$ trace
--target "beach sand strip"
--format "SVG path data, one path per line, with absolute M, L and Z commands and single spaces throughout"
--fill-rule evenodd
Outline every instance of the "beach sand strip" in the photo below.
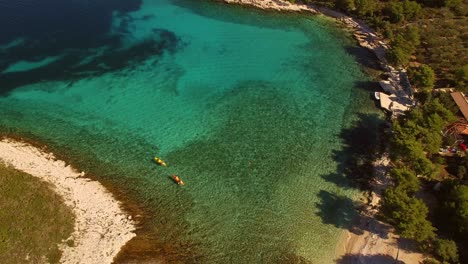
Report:
M 66 205 L 71 207 L 75 216 L 74 231 L 70 237 L 59 246 L 63 252 L 60 263 L 75 263 L 100 264 L 111 263 L 122 247 L 135 236 L 135 225 L 130 216 L 122 210 L 121 205 L 103 185 L 96 181 L 91 180 L 85 177 L 85 173 L 77 171 L 63 161 L 57 160 L 52 153 L 45 153 L 29 144 L 9 139 L 1 139 L 0 144 L 0 162 L 52 184 L 54 191 L 62 197 Z

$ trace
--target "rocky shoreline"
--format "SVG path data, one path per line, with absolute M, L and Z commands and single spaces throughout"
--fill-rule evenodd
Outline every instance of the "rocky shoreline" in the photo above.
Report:
M 263 9 L 267 9 L 279 11 L 287 11 L 300 12 L 302 11 L 316 13 L 320 12 L 312 6 L 307 5 L 303 4 L 293 4 L 289 2 L 281 0 L 219 0 L 232 4 L 248 5 Z
M 74 231 L 71 236 L 59 246 L 63 253 L 59 263 L 80 263 L 99 264 L 112 263 L 114 258 L 125 244 L 135 236 L 135 222 L 122 209 L 119 202 L 113 198 L 112 194 L 108 191 L 98 182 L 86 178 L 84 172 L 77 172 L 63 161 L 57 160 L 52 153 L 46 153 L 31 145 L 10 139 L 2 139 L 0 143 L 0 161 L 53 185 L 54 191 L 64 199 L 65 204 L 71 208 L 75 216 Z

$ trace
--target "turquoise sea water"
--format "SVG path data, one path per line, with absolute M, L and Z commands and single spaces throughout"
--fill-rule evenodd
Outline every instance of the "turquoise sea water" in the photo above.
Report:
M 343 222 L 349 221 L 350 209 L 347 201 L 354 193 L 344 179 L 327 180 L 327 175 L 335 175 L 339 165 L 335 154 L 343 148 L 340 134 L 358 118 L 358 114 L 372 112 L 367 92 L 359 85 L 368 80 L 346 48 L 352 43 L 328 20 L 318 17 L 263 12 L 209 2 L 191 1 L 145 0 L 137 9 L 111 12 L 109 30 L 93 45 L 47 50 L 30 58 L 16 58 L 11 52 L 24 46 L 23 37 L 6 44 L 0 50 L 9 57 L 0 64 L 0 131 L 28 136 L 47 144 L 69 159 L 76 167 L 93 174 L 96 178 L 123 190 L 128 200 L 141 204 L 148 216 L 143 222 L 137 238 L 121 255 L 121 262 L 136 259 L 154 259 L 185 263 L 331 263 Z M 168 163 L 168 168 L 157 167 L 150 159 L 156 154 Z M 187 183 L 182 188 L 174 184 L 168 176 L 176 173 Z

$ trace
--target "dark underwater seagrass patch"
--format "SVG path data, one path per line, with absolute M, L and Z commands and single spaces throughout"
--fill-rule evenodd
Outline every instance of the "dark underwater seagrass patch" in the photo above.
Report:
M 179 40 L 174 33 L 163 29 L 155 28 L 151 37 L 129 45 L 123 45 L 123 37 L 130 31 L 126 28 L 130 23 L 127 12 L 136 10 L 140 7 L 141 1 L 64 1 L 48 0 L 39 2 L 35 1 L 8 1 L 0 0 L 0 22 L 2 26 L 0 30 L 0 94 L 4 95 L 17 87 L 43 81 L 73 81 L 79 78 L 101 75 L 108 72 L 119 70 L 136 65 L 151 56 L 157 56 L 167 52 L 173 53 L 178 46 Z M 57 58 L 39 67 L 23 70 L 8 70 L 11 66 L 24 61 L 35 63 L 43 61 L 51 57 Z M 121 23 L 117 28 L 113 28 L 112 21 L 113 15 L 128 23 Z

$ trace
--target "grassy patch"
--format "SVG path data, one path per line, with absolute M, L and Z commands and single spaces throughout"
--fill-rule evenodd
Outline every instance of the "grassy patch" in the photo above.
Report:
M 56 263 L 60 260 L 61 253 L 57 245 L 63 240 L 70 236 L 73 229 L 74 217 L 70 208 L 66 207 L 61 197 L 51 190 L 51 186 L 30 175 L 5 166 L 6 165 L 0 163 L 0 258 L 2 263 L 43 263 L 45 262 Z

